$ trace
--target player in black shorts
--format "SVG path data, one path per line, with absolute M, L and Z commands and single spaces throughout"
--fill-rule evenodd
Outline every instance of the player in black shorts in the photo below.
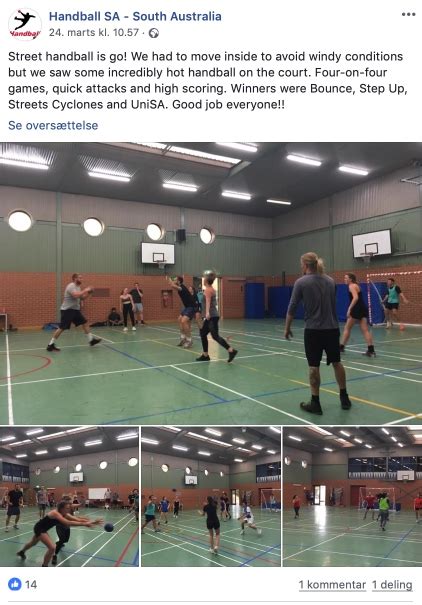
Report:
M 180 341 L 178 345 L 184 348 L 192 348 L 191 321 L 195 316 L 195 301 L 189 290 L 183 282 L 184 281 L 183 276 L 178 276 L 173 279 L 167 277 L 168 282 L 173 289 L 177 290 L 183 305 L 183 307 L 178 318 L 180 333 Z
M 174 500 L 173 507 L 173 514 L 174 518 L 178 518 L 180 509 L 180 502 L 179 498 L 177 498 Z
M 12 516 L 16 516 L 15 517 L 14 529 L 19 529 L 18 524 L 20 517 L 20 511 L 23 504 L 23 493 L 18 485 L 16 483 L 14 490 L 10 490 L 7 495 L 8 497 L 8 503 L 6 517 L 6 524 L 5 531 L 8 532 L 9 528 L 10 521 Z
M 202 312 L 202 306 L 199 300 L 198 294 L 193 286 L 189 286 L 188 289 L 193 299 L 194 303 L 194 308 L 195 320 L 199 329 L 200 331 L 203 325 Z
M 206 525 L 209 532 L 210 546 L 210 552 L 218 554 L 218 550 L 220 542 L 220 522 L 218 518 L 217 508 L 217 504 L 212 496 L 208 496 L 207 500 L 204 504 L 203 510 L 198 512 L 203 516 L 207 515 Z M 215 537 L 213 536 L 215 531 Z
M 78 519 L 74 521 L 66 518 L 66 515 L 70 514 L 71 508 L 70 502 L 62 501 L 57 508 L 52 510 L 42 519 L 37 522 L 34 527 L 34 536 L 17 554 L 22 560 L 26 560 L 25 552 L 34 546 L 40 541 L 48 548 L 44 558 L 42 566 L 46 568 L 55 554 L 56 546 L 48 534 L 49 530 L 58 525 L 69 526 L 82 526 L 91 527 L 103 523 L 102 519 L 85 521 Z
M 327 366 L 332 364 L 340 392 L 339 396 L 342 410 L 348 410 L 352 407 L 346 388 L 346 373 L 340 357 L 340 334 L 336 311 L 336 305 L 335 284 L 333 279 L 325 274 L 323 261 L 312 251 L 301 256 L 301 265 L 303 276 L 295 282 L 287 313 L 284 336 L 288 341 L 292 336 L 291 327 L 297 307 L 302 300 L 305 312 L 305 327 L 304 336 L 305 352 L 309 367 L 309 378 L 311 393 L 311 400 L 300 404 L 301 409 L 312 414 L 323 415 L 320 403 L 320 365 L 323 353 L 325 350 Z
M 64 546 L 70 539 L 70 526 L 66 526 L 61 524 L 56 524 L 56 531 L 58 539 L 56 542 L 55 554 L 53 556 L 51 561 L 53 566 L 57 565 L 57 556 Z M 70 513 L 63 513 L 63 516 L 67 519 L 71 521 L 85 521 L 89 522 L 92 520 L 87 517 L 82 517 L 80 516 L 76 517 L 72 514 L 80 505 L 72 503 L 72 496 L 63 496 L 63 501 L 68 503 L 70 508 Z
M 356 277 L 353 273 L 346 273 L 344 279 L 345 284 L 348 286 L 349 292 L 349 297 L 350 301 L 347 313 L 347 320 L 344 329 L 340 348 L 341 352 L 345 352 L 345 347 L 350 337 L 351 330 L 356 323 L 358 322 L 364 338 L 367 344 L 367 351 L 363 354 L 369 357 L 375 357 L 376 355 L 374 348 L 372 336 L 368 329 L 368 324 L 367 320 L 368 316 L 368 310 L 363 299 L 362 293 L 359 285 L 357 284 Z

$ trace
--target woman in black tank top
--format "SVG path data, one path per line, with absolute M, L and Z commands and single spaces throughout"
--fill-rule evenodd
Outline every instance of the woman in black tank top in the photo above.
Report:
M 49 530 L 58 525 L 69 526 L 83 526 L 90 527 L 102 523 L 103 519 L 89 520 L 77 519 L 77 521 L 71 520 L 66 516 L 71 515 L 72 509 L 70 503 L 64 501 L 59 503 L 56 509 L 51 510 L 47 515 L 36 523 L 34 527 L 34 536 L 17 554 L 22 560 L 26 560 L 25 552 L 34 546 L 40 541 L 48 548 L 44 558 L 42 566 L 47 566 L 55 553 L 56 546 L 48 534 Z
M 367 345 L 367 351 L 363 354 L 368 357 L 375 357 L 375 353 L 372 336 L 368 329 L 368 325 L 367 321 L 368 315 L 368 310 L 362 296 L 362 291 L 357 283 L 356 276 L 352 273 L 345 273 L 344 283 L 348 286 L 349 294 L 349 305 L 347 313 L 347 318 L 343 333 L 342 341 L 340 346 L 341 352 L 345 352 L 345 347 L 350 337 L 351 330 L 357 321 L 359 322 L 360 328 Z

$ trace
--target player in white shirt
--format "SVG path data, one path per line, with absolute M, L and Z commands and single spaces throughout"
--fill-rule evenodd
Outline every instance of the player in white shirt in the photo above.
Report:
M 241 535 L 243 535 L 245 531 L 245 527 L 248 527 L 257 531 L 258 535 L 262 535 L 262 530 L 257 527 L 254 521 L 254 516 L 249 505 L 245 504 L 243 508 L 243 514 L 237 519 L 241 521 Z

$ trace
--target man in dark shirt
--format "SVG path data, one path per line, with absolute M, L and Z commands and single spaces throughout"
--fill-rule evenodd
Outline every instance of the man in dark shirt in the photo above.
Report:
M 180 330 L 180 341 L 178 345 L 185 348 L 192 348 L 191 325 L 191 321 L 195 316 L 195 299 L 183 282 L 184 281 L 182 276 L 178 276 L 173 280 L 167 276 L 167 280 L 172 288 L 178 291 L 179 296 L 183 304 L 183 307 L 178 318 Z
M 18 484 L 16 484 L 14 490 L 10 490 L 8 493 L 8 506 L 6 520 L 6 524 L 5 531 L 8 532 L 9 528 L 10 521 L 12 516 L 16 516 L 15 517 L 14 529 L 19 529 L 18 524 L 20 516 L 20 509 L 23 504 L 23 493 L 20 488 Z
M 144 326 L 145 324 L 143 317 L 143 291 L 140 287 L 138 282 L 135 282 L 132 290 L 130 290 L 130 295 L 132 296 L 135 308 L 135 315 L 137 319 L 137 322 Z
M 116 326 L 120 325 L 121 320 L 121 316 L 120 315 L 115 307 L 113 307 L 108 317 L 108 325 L 111 326 Z
M 324 274 L 324 267 L 323 262 L 315 253 L 311 252 L 301 256 L 301 266 L 304 275 L 295 282 L 286 317 L 285 332 L 285 337 L 288 341 L 292 335 L 291 326 L 298 304 L 303 301 L 305 312 L 305 328 L 304 335 L 305 351 L 309 367 L 309 377 L 311 392 L 311 399 L 308 403 L 302 402 L 300 405 L 303 410 L 313 414 L 322 415 L 322 411 L 319 398 L 320 386 L 320 364 L 324 350 L 326 354 L 327 365 L 332 364 L 337 382 L 340 389 L 340 401 L 342 409 L 347 410 L 352 406 L 346 390 L 346 376 L 344 368 L 340 360 L 340 332 L 336 313 L 335 284 L 333 279 Z

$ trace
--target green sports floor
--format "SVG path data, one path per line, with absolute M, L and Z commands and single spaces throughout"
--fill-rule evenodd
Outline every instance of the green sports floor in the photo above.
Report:
M 178 519 L 174 519 L 169 512 L 167 525 L 161 523 L 161 532 L 155 533 L 150 523 L 146 528 L 141 536 L 141 566 L 164 567 L 176 566 L 183 567 L 279 567 L 281 563 L 281 527 L 280 514 L 267 511 L 253 510 L 255 521 L 258 527 L 262 529 L 262 533 L 259 537 L 254 529 L 246 529 L 244 535 L 240 534 L 240 523 L 237 519 L 238 514 L 234 506 L 232 512 L 233 519 L 221 523 L 220 546 L 218 555 L 209 552 L 209 536 L 204 517 L 200 516 L 197 511 L 182 511 Z
M 134 519 L 134 513 L 126 510 L 118 511 L 105 511 L 101 509 L 80 509 L 80 515 L 95 518 L 103 518 L 105 523 L 114 523 L 114 532 L 105 532 L 101 526 L 91 528 L 79 527 L 72 527 L 70 539 L 59 554 L 57 567 L 137 567 L 139 563 L 139 525 Z M 16 554 L 33 535 L 33 527 L 39 518 L 37 507 L 23 507 L 17 530 L 13 528 L 14 517 L 12 517 L 8 533 L 5 532 L 6 511 L 2 509 L 0 516 L 1 520 L 0 533 L 0 566 L 20 568 L 41 566 L 46 549 L 43 544 L 38 544 L 26 552 L 27 558 L 24 562 Z M 53 541 L 58 539 L 54 528 L 48 532 Z
M 363 510 L 313 506 L 301 508 L 299 519 L 294 519 L 293 510 L 285 510 L 283 518 L 283 566 L 313 567 L 409 567 L 422 566 L 422 522 L 416 523 L 414 511 L 391 512 L 385 533 L 380 528 L 376 520 L 372 521 L 370 512 L 365 520 Z
M 303 344 L 303 322 L 295 321 L 293 342 L 283 339 L 283 322 L 275 320 L 228 320 L 221 322 L 220 334 L 231 337 L 231 344 L 240 351 L 233 363 L 228 366 L 226 352 L 211 340 L 210 345 L 211 363 L 199 363 L 194 360 L 201 350 L 199 337 L 195 336 L 193 349 L 187 350 L 177 347 L 179 336 L 176 324 L 151 324 L 135 332 L 123 333 L 120 328 L 99 328 L 96 333 L 103 338 L 103 344 L 90 348 L 83 333 L 74 329 L 59 339 L 60 353 L 47 353 L 46 347 L 52 332 L 19 332 L 0 335 L 0 424 L 207 424 L 225 425 L 238 424 L 297 424 L 315 422 L 333 425 L 358 424 L 421 423 L 422 347 L 422 328 L 409 328 L 404 331 L 377 328 L 374 332 L 377 357 L 369 360 L 360 354 L 365 350 L 360 332 L 355 328 L 344 360 L 348 378 L 348 389 L 353 405 L 351 411 L 343 411 L 339 405 L 337 389 L 331 368 L 322 367 L 321 402 L 324 416 L 312 417 L 299 409 L 299 403 L 309 398 L 308 373 Z M 193 334 L 198 335 L 194 325 Z

